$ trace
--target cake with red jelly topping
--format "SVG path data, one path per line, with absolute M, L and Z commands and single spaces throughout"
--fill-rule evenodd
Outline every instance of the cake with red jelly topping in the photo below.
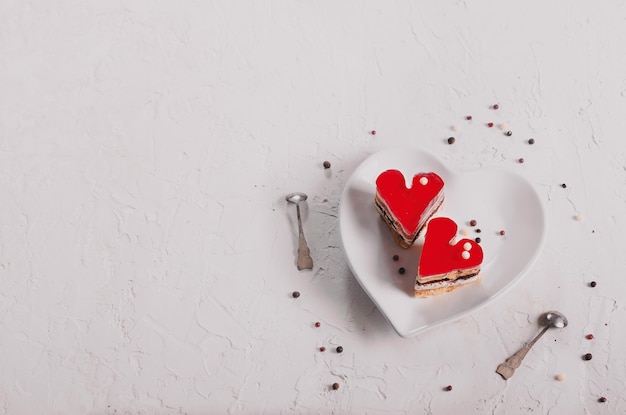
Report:
M 427 297 L 451 291 L 459 287 L 473 283 L 480 279 L 480 269 L 483 259 L 483 251 L 479 244 L 469 239 L 461 239 L 455 243 L 455 237 L 458 229 L 456 223 L 447 217 L 437 217 L 429 221 L 419 262 L 417 277 L 414 290 L 417 297 Z
M 399 245 L 404 248 L 410 247 L 425 227 L 429 219 L 441 208 L 444 198 L 443 186 L 444 182 L 437 174 L 430 172 L 415 174 L 412 179 L 411 187 L 407 187 L 404 175 L 399 170 L 388 170 L 381 173 L 376 180 L 376 190 L 375 201 L 376 209 L 391 231 L 394 238 Z

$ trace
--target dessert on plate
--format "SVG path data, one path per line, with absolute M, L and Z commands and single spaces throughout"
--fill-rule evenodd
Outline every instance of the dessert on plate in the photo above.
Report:
M 410 247 L 425 227 L 430 218 L 441 208 L 444 198 L 443 187 L 444 183 L 440 176 L 432 172 L 417 173 L 413 177 L 410 187 L 407 187 L 405 176 L 399 171 L 391 169 L 383 172 L 376 178 L 376 190 L 375 201 L 376 209 L 391 231 L 394 238 L 399 245 L 404 248 Z
M 447 217 L 437 217 L 429 221 L 419 262 L 414 292 L 416 297 L 427 297 L 451 291 L 459 287 L 473 283 L 480 279 L 480 269 L 483 259 L 483 251 L 479 244 L 469 239 L 462 239 L 457 242 L 453 241 L 457 231 L 457 224 Z

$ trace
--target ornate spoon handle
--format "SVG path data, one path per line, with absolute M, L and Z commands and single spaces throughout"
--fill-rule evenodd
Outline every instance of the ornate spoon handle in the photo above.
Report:
M 520 366 L 522 361 L 528 352 L 531 348 L 537 341 L 537 340 L 551 327 L 547 326 L 542 329 L 532 341 L 526 345 L 516 353 L 510 357 L 504 362 L 499 365 L 496 371 L 499 374 L 506 380 L 514 374 L 516 369 Z
M 307 243 L 303 231 L 300 210 L 300 206 L 296 204 L 297 212 L 297 217 L 299 232 L 299 238 L 297 262 L 297 266 L 298 270 L 309 269 L 313 269 L 313 263 Z

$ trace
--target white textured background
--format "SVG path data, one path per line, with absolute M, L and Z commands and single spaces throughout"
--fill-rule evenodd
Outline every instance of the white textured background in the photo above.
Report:
M 280 414 L 284 413 L 389 414 L 585 414 L 626 412 L 625 316 L 626 92 L 626 5 L 621 1 L 442 1 L 438 2 L 347 0 L 208 1 L 120 0 L 0 0 L 0 414 Z M 397 336 L 351 275 L 343 255 L 336 214 L 343 185 L 358 163 L 378 150 L 399 145 L 422 147 L 456 168 L 499 166 L 516 169 L 535 185 L 545 201 L 550 225 L 547 244 L 535 266 L 513 290 L 471 316 L 405 340 Z M 571 320 L 567 330 L 549 332 L 531 352 L 515 376 L 506 383 L 493 370 L 536 333 L 536 316 L 548 309 L 561 309 Z M 297 272 L 294 260 L 296 239 L 293 207 L 285 206 L 284 194 L 297 190 L 310 194 L 304 226 L 316 265 L 312 272 Z M 507 124 L 514 136 L 484 126 L 487 121 Z M 444 144 L 450 134 L 458 137 L 455 146 Z M 324 159 L 333 163 L 329 171 L 320 167 Z M 587 352 L 594 353 L 591 362 L 580 359 Z M 566 382 L 554 381 L 557 374 L 566 374 Z M 290 294 L 295 289 L 303 294 L 295 301 Z

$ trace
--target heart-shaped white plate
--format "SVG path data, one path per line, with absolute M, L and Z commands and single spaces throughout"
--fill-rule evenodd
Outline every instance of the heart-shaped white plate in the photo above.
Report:
M 347 182 L 342 194 L 339 209 L 340 230 L 344 249 L 351 270 L 365 291 L 389 321 L 397 333 L 404 337 L 411 336 L 440 324 L 460 318 L 483 306 L 503 293 L 522 277 L 537 257 L 544 243 L 546 231 L 546 219 L 543 205 L 534 188 L 525 179 L 510 171 L 500 168 L 487 168 L 466 172 L 454 172 L 432 155 L 414 148 L 394 148 L 374 154 L 359 165 Z M 374 207 L 375 181 L 378 175 L 388 169 L 399 169 L 409 180 L 418 172 L 436 172 L 444 181 L 445 202 L 438 216 L 449 217 L 457 223 L 460 233 L 464 229 L 469 231 L 468 238 L 480 237 L 484 255 L 480 281 L 452 292 L 428 298 L 414 298 L 413 289 L 423 238 L 423 234 L 410 249 L 403 249 L 396 244 L 387 226 L 379 217 Z M 473 218 L 478 222 L 474 228 L 468 224 Z M 398 273 L 400 266 L 407 271 L 403 274 Z M 396 254 L 401 258 L 397 262 L 392 259 Z M 500 230 L 504 230 L 506 235 L 499 235 Z

